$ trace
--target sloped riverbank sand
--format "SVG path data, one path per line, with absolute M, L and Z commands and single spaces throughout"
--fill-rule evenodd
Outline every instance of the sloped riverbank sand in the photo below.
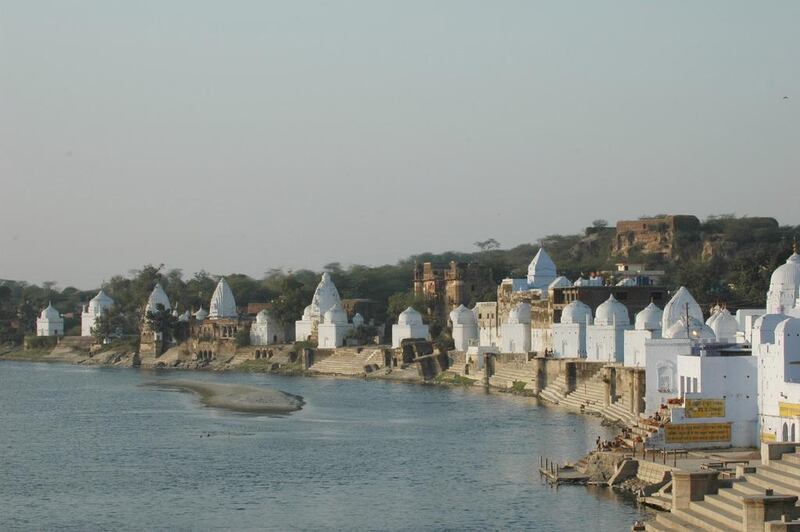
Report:
M 270 388 L 233 384 L 224 384 L 201 381 L 183 380 L 164 380 L 146 383 L 146 385 L 194 392 L 200 396 L 201 402 L 207 406 L 248 413 L 265 413 L 284 414 L 299 410 L 305 405 L 302 397 Z

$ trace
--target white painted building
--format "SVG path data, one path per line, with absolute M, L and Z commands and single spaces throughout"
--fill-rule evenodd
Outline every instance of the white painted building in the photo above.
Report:
M 786 263 L 778 267 L 771 276 L 769 288 L 767 295 L 767 313 L 776 313 L 789 314 L 791 310 L 797 306 L 798 296 L 800 296 L 797 289 L 800 285 L 800 253 L 799 255 L 796 244 L 793 254 L 787 259 Z
M 392 346 L 396 348 L 400 347 L 402 340 L 409 339 L 427 339 L 429 333 L 428 326 L 424 324 L 420 313 L 411 307 L 409 307 L 398 316 L 398 323 L 392 326 Z
M 510 311 L 505 323 L 502 325 L 501 342 L 501 351 L 504 353 L 528 353 L 531 349 L 531 308 L 529 304 L 525 303 L 521 303 Z
M 219 281 L 211 298 L 210 307 L 208 318 L 213 320 L 216 319 L 227 319 L 238 318 L 239 314 L 236 305 L 234 295 L 229 285 L 223 276 Z
M 724 415 L 716 417 L 687 417 L 684 408 L 671 409 L 673 423 L 731 423 L 731 436 L 730 445 L 741 447 L 753 447 L 758 445 L 758 369 L 757 358 L 752 356 L 749 350 L 742 350 L 736 347 L 731 348 L 711 346 L 700 348 L 698 354 L 678 355 L 679 394 L 685 399 L 709 399 L 722 401 L 724 405 Z
M 612 293 L 608 299 L 597 307 L 593 324 L 586 326 L 586 346 L 587 360 L 592 361 L 614 363 L 624 361 L 624 333 L 631 328 L 627 307 L 615 299 Z
M 253 345 L 267 345 L 281 343 L 285 343 L 287 340 L 285 330 L 276 319 L 272 317 L 268 310 L 262 309 L 256 316 L 255 322 L 251 324 L 250 333 L 250 343 Z
M 461 305 L 449 313 L 452 326 L 452 335 L 456 352 L 461 351 L 466 352 L 469 346 L 479 340 L 479 335 L 477 319 L 474 312 L 463 305 Z
M 555 265 L 547 252 L 541 247 L 528 267 L 527 284 L 530 289 L 539 289 L 546 292 L 549 285 L 558 277 Z
M 558 358 L 585 358 L 587 353 L 586 348 L 587 327 L 593 323 L 591 308 L 580 300 L 574 300 L 563 308 L 559 324 L 553 324 L 553 357 Z
M 347 314 L 339 303 L 336 303 L 324 313 L 322 321 L 318 325 L 318 346 L 321 348 L 331 348 L 342 347 L 345 343 L 345 339 L 349 333 L 353 330 L 353 325 L 348 322 Z
M 81 316 L 81 335 L 85 337 L 92 336 L 92 330 L 98 317 L 108 312 L 113 307 L 114 301 L 101 289 L 96 296 L 88 304 L 84 306 Z
M 169 311 L 172 309 L 170 300 L 160 284 L 161 283 L 157 283 L 149 295 L 145 310 L 145 317 L 148 312 L 155 313 L 158 309 L 158 305 L 162 305 L 165 311 Z
M 624 365 L 632 367 L 645 367 L 645 362 L 644 354 L 645 348 L 645 341 L 652 339 L 657 339 L 661 338 L 662 310 L 652 302 L 644 309 L 636 314 L 634 322 L 634 329 L 624 331 Z
M 64 320 L 58 311 L 49 303 L 47 307 L 43 309 L 36 323 L 37 336 L 60 336 L 64 335 Z
M 337 289 L 329 273 L 325 272 L 316 288 L 310 304 L 305 308 L 301 319 L 295 322 L 295 338 L 299 341 L 306 341 L 311 338 L 317 329 L 319 324 L 323 319 L 325 313 L 335 305 L 341 305 L 341 300 Z

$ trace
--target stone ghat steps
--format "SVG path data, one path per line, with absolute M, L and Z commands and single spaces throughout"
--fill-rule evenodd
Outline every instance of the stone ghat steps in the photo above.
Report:
M 524 382 L 526 390 L 533 388 L 535 375 L 532 368 L 522 368 L 500 367 L 495 372 L 489 379 L 490 386 L 506 389 L 514 387 L 514 382 Z
M 559 376 L 554 382 L 550 384 L 542 390 L 539 393 L 540 398 L 555 404 L 559 404 L 564 398 L 567 393 L 567 384 L 565 376 Z
M 773 490 L 775 494 L 800 496 L 800 455 L 796 452 L 784 454 L 781 460 L 774 460 L 768 465 L 758 465 L 754 473 L 747 473 L 734 481 L 730 487 L 719 489 L 716 495 L 706 495 L 702 501 L 691 502 L 688 509 L 674 510 L 670 513 L 659 513 L 654 521 L 646 523 L 646 530 L 656 531 L 673 530 L 741 530 L 743 526 L 743 498 L 750 496 L 762 496 L 768 488 Z M 800 512 L 800 507 L 794 509 Z
M 331 356 L 313 365 L 309 369 L 310 372 L 341 375 L 360 375 L 366 373 L 365 366 L 372 364 L 383 366 L 383 354 L 381 350 L 371 349 L 364 349 L 359 352 L 356 350 L 347 349 L 349 350 L 338 350 Z

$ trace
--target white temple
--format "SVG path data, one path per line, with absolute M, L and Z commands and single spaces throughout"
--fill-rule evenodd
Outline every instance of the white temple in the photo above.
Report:
M 60 336 L 64 334 L 64 321 L 59 312 L 49 303 L 47 307 L 43 309 L 36 323 L 37 336 Z
M 591 361 L 608 362 L 623 362 L 624 356 L 624 333 L 631 328 L 628 309 L 611 294 L 608 299 L 597 307 L 593 323 L 586 328 L 586 347 L 587 359 Z
M 591 308 L 580 300 L 574 300 L 563 308 L 559 324 L 553 324 L 552 330 L 553 346 L 553 356 L 557 358 L 577 358 L 586 357 L 587 351 L 587 327 L 593 323 Z
M 266 309 L 262 309 L 256 316 L 255 322 L 251 325 L 250 332 L 250 341 L 251 345 L 267 345 L 279 343 L 283 343 L 287 341 L 286 337 L 285 330 L 279 323 Z
M 312 338 L 317 331 L 318 326 L 324 318 L 324 314 L 335 305 L 341 305 L 341 300 L 337 289 L 329 273 L 325 271 L 315 291 L 311 302 L 304 310 L 302 318 L 295 322 L 295 337 L 297 341 L 306 341 Z
M 97 318 L 107 312 L 112 308 L 114 301 L 101 289 L 96 296 L 91 300 L 88 305 L 84 306 L 81 316 L 81 335 L 85 337 L 92 336 L 92 332 Z
M 398 316 L 398 323 L 392 326 L 392 346 L 396 348 L 401 346 L 401 342 L 406 339 L 427 339 L 429 333 L 428 326 L 423 324 L 422 317 L 420 313 L 411 307 L 409 307 Z
M 452 323 L 452 335 L 456 351 L 466 351 L 472 342 L 477 342 L 479 338 L 478 326 L 476 317 L 474 312 L 463 305 L 461 305 L 449 313 L 450 319 Z
M 324 313 L 323 318 L 318 325 L 318 346 L 321 348 L 332 348 L 341 347 L 345 344 L 345 340 L 347 336 L 354 328 L 353 324 L 349 323 L 347 315 L 340 303 L 336 303 Z
M 526 303 L 521 303 L 511 310 L 505 322 L 502 326 L 501 343 L 501 351 L 504 353 L 528 353 L 531 349 L 531 306 Z
M 767 295 L 767 313 L 773 313 L 788 314 L 797 306 L 799 293 L 797 288 L 800 283 L 800 254 L 798 254 L 797 245 L 795 245 L 793 254 L 786 260 L 786 263 L 778 267 L 771 276 L 769 288 Z
M 527 283 L 529 288 L 547 290 L 548 286 L 557 278 L 556 266 L 544 248 L 540 248 L 528 267 Z
M 235 299 L 232 290 L 223 276 L 218 283 L 212 296 L 210 304 L 208 319 L 223 319 L 238 318 L 239 314 L 237 309 Z
M 172 307 L 169 299 L 167 295 L 160 284 L 161 283 L 157 283 L 151 292 L 150 296 L 149 296 L 145 310 L 145 315 L 149 312 L 155 313 L 158 309 L 158 305 L 162 305 L 165 311 L 170 311 Z
M 634 367 L 643 367 L 645 364 L 644 354 L 645 342 L 650 339 L 656 339 L 661 338 L 662 317 L 663 313 L 660 308 L 651 302 L 646 308 L 636 314 L 634 322 L 634 329 L 624 331 L 624 365 Z

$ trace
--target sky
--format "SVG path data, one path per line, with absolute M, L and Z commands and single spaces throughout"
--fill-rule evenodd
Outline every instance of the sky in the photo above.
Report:
M 379 265 L 425 251 L 474 250 L 473 242 L 493 237 L 507 248 L 552 234 L 579 232 L 597 218 L 614 221 L 659 213 L 766 215 L 791 225 L 800 224 L 800 3 L 795 1 L 596 1 L 238 0 L 229 2 L 193 0 L 0 0 L 0 278 L 93 289 L 112 276 L 153 262 L 193 272 L 262 274 L 272 268 L 319 268 L 330 262 Z

